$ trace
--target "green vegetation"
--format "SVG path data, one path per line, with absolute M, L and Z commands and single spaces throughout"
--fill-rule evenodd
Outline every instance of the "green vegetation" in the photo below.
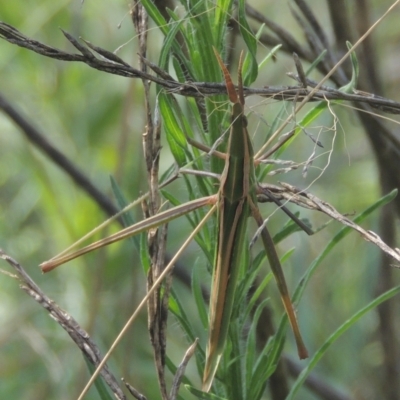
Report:
M 260 240 L 251 242 L 257 228 L 250 218 L 236 289 L 228 342 L 210 394 L 200 393 L 208 331 L 208 301 L 204 292 L 210 292 L 218 222 L 214 214 L 181 257 L 171 288 L 164 284 L 158 295 L 172 294 L 166 303 L 169 308 L 165 362 L 166 389 L 169 393 L 175 371 L 189 346 L 199 337 L 197 348 L 188 365 L 178 399 L 192 398 L 249 400 L 278 398 L 272 383 L 267 386 L 282 355 L 304 371 L 295 378 L 286 372 L 274 377 L 287 385 L 287 399 L 326 398 L 305 387 L 304 380 L 313 372 L 321 383 L 352 398 L 373 390 L 376 396 L 386 390 L 384 398 L 392 399 L 384 383 L 390 367 L 381 338 L 385 331 L 379 322 L 378 307 L 400 291 L 394 280 L 382 291 L 378 287 L 383 269 L 379 269 L 379 248 L 364 241 L 359 234 L 322 214 L 281 200 L 301 220 L 317 233 L 308 237 L 275 203 L 258 204 L 277 248 L 297 313 L 300 329 L 311 358 L 299 362 L 295 342 Z M 153 166 L 161 185 L 181 169 L 222 173 L 225 161 L 193 146 L 193 140 L 224 153 L 231 124 L 232 106 L 221 90 L 215 96 L 183 96 L 160 84 L 150 83 L 147 111 L 145 101 L 147 90 L 141 79 L 107 74 L 80 63 L 49 59 L 1 40 L 0 91 L 59 151 L 120 209 L 149 190 L 148 173 Z M 153 260 L 148 251 L 150 236 L 145 233 L 81 257 L 43 276 L 37 266 L 55 255 L 109 217 L 108 213 L 47 156 L 27 139 L 4 112 L 0 116 L 0 248 L 18 261 L 46 294 L 76 319 L 104 354 L 145 295 L 147 278 Z M 281 132 L 294 134 L 277 152 L 268 157 L 276 161 L 256 164 L 255 172 L 258 182 L 278 185 L 281 180 L 314 194 L 366 229 L 380 233 L 378 223 L 382 208 L 395 202 L 395 186 L 380 179 L 361 124 L 347 101 L 309 103 L 294 117 L 295 102 L 247 95 L 245 113 L 248 119 L 248 130 L 256 155 L 287 118 L 291 123 Z M 236 83 L 239 54 L 244 50 L 243 85 L 255 88 L 299 85 L 284 73 L 297 71 L 290 53 L 297 51 L 279 38 L 268 41 L 264 35 L 273 28 L 257 25 L 244 1 L 189 1 L 176 4 L 177 8 L 164 10 L 149 0 L 141 1 L 149 16 L 146 58 L 184 86 L 205 82 L 222 83 L 223 77 L 212 47 L 223 57 Z M 1 322 L 0 393 L 2 398 L 35 399 L 76 399 L 90 377 L 84 357 L 60 326 L 9 277 L 3 274 L 0 280 Z M 126 4 L 57 3 L 44 0 L 22 5 L 0 4 L 1 19 L 27 36 L 59 50 L 77 53 L 58 28 L 116 54 L 134 68 L 141 69 L 138 53 L 143 52 Z M 161 398 L 147 325 L 146 311 L 142 311 L 107 363 L 118 380 L 122 377 L 150 400 Z M 149 214 L 217 193 L 220 184 L 214 176 L 183 174 L 156 193 L 146 202 Z M 361 50 L 341 71 L 348 79 L 337 73 L 325 86 L 372 91 L 367 85 L 365 59 Z M 172 256 L 210 208 L 204 207 L 169 223 L 166 244 L 167 258 Z M 297 38 L 301 50 L 309 48 L 288 7 L 272 2 L 257 7 Z M 144 132 L 152 130 L 146 113 L 150 111 L 155 134 L 160 126 L 160 141 L 143 156 Z M 319 59 L 307 73 L 307 78 L 319 80 L 323 66 L 329 65 L 329 55 Z M 85 399 L 113 398 L 100 380 Z M 144 218 L 139 206 L 125 214 L 123 224 L 128 226 Z M 324 50 L 298 54 L 306 70 Z M 116 221 L 90 240 L 95 241 L 121 229 Z M 329 17 L 319 1 L 314 11 L 323 27 Z M 391 29 L 393 18 L 382 25 L 381 36 Z M 379 172 L 394 173 L 381 161 Z M 387 86 L 396 84 L 384 73 Z M 388 40 L 379 50 L 384 58 Z M 360 36 L 344 38 L 355 44 Z M 347 52 L 346 41 L 339 45 Z M 383 234 L 390 244 L 393 237 Z M 4 262 L 0 268 L 10 271 Z M 327 53 L 336 55 L 330 46 Z

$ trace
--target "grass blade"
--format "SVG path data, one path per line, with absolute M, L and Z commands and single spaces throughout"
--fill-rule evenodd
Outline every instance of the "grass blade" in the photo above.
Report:
M 317 363 L 323 356 L 325 354 L 332 344 L 350 328 L 363 316 L 368 312 L 376 308 L 380 304 L 388 300 L 400 292 L 400 286 L 396 286 L 381 295 L 368 304 L 346 321 L 334 332 L 333 332 L 321 347 L 310 360 L 308 365 L 301 373 L 292 387 L 287 399 L 288 400 L 292 400 L 297 392 L 303 384 L 305 380 Z

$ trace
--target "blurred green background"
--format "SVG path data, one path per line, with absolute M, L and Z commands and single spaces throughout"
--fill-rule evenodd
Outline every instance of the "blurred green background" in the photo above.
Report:
M 77 319 L 105 352 L 145 293 L 145 278 L 137 256 L 128 242 L 114 245 L 73 262 L 47 275 L 41 274 L 37 264 L 50 258 L 104 220 L 106 216 L 93 201 L 41 152 L 31 145 L 6 115 L 0 113 L 0 247 L 21 263 L 46 294 Z M 97 187 L 113 198 L 109 176 L 114 176 L 127 198 L 133 200 L 147 190 L 142 154 L 142 134 L 145 128 L 142 81 L 104 74 L 79 63 L 69 63 L 46 58 L 0 40 L 0 91 L 61 151 L 83 170 Z M 17 281 L 0 274 L 0 397 L 19 399 L 69 399 L 77 397 L 88 378 L 87 370 L 79 351 L 67 335 L 33 300 L 20 290 Z M 332 127 L 332 117 L 326 114 L 311 132 L 323 142 L 325 151 L 303 179 L 301 169 L 273 179 L 287 181 L 302 187 L 310 187 L 313 193 L 332 204 L 342 213 L 358 213 L 380 197 L 378 176 L 373 155 L 356 116 L 345 107 L 334 108 L 340 122 L 336 133 L 323 127 Z M 378 271 L 379 251 L 354 232 L 326 259 L 310 283 L 298 311 L 300 326 L 311 353 L 319 348 L 331 332 L 374 297 Z M 117 55 L 137 68 L 137 41 L 129 13 L 129 2 L 33 1 L 0 3 L 0 20 L 12 25 L 29 37 L 67 51 L 73 51 L 59 28 L 111 51 L 123 46 Z M 340 339 L 321 361 L 315 370 L 319 377 L 356 399 L 376 399 L 383 363 L 382 346 L 376 335 L 378 320 L 376 312 L 367 315 Z M 146 313 L 142 314 L 116 352 L 109 363 L 117 378 L 123 377 L 150 399 L 159 398 L 151 349 L 148 338 Z M 385 93 L 376 93 L 399 101 L 399 8 L 372 34 L 379 58 L 374 60 L 385 85 Z M 295 256 L 284 267 L 291 290 L 307 267 L 341 226 L 333 222 L 328 228 L 311 238 L 296 233 L 279 246 L 280 254 L 296 246 Z M 263 131 L 281 106 L 254 96 L 246 102 L 253 112 L 250 116 L 250 132 L 254 132 L 255 147 L 263 138 Z M 284 73 L 294 70 L 292 58 L 280 51 L 276 60 L 262 69 L 254 87 L 294 84 Z M 301 42 L 304 38 L 286 3 L 270 0 L 250 3 L 256 8 L 287 29 Z M 187 346 L 184 336 L 171 317 L 168 354 L 176 363 L 182 358 Z M 307 159 L 312 149 L 311 141 L 303 135 L 284 157 L 298 161 Z M 189 230 L 182 221 L 172 223 L 168 251 L 175 251 Z M 148 59 L 157 63 L 162 35 L 150 23 Z M 331 34 L 325 1 L 309 1 L 327 32 Z M 204 269 L 198 248 L 194 244 L 182 259 L 189 269 L 195 266 Z M 392 1 L 369 1 L 372 21 L 376 21 Z M 178 282 L 174 283 L 188 309 L 188 314 L 195 310 L 190 291 Z M 160 157 L 164 170 L 173 162 L 165 143 Z M 362 224 L 365 229 L 378 229 L 378 212 Z M 328 219 L 314 213 L 302 211 L 318 227 Z M 276 212 L 271 220 L 271 230 L 277 229 L 285 218 Z M 289 334 L 285 351 L 293 358 L 297 354 Z M 189 364 L 188 373 L 196 383 L 200 383 L 193 366 Z M 271 291 L 272 301 L 280 311 L 279 295 Z M 184 197 L 184 185 L 175 184 L 177 195 Z M 259 46 L 259 61 L 271 49 Z M 316 399 L 305 389 L 298 399 Z M 204 343 L 206 335 L 198 321 L 199 335 Z M 320 178 L 320 170 L 329 164 Z M 398 131 L 398 125 L 387 123 Z M 135 216 L 142 218 L 139 208 Z M 5 262 L 0 267 L 9 270 Z M 98 398 L 93 393 L 86 398 Z

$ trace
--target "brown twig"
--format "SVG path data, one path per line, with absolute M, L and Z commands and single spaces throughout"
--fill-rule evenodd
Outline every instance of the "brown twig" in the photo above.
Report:
M 377 234 L 371 231 L 367 231 L 352 221 L 348 218 L 337 211 L 333 206 L 326 202 L 320 199 L 314 195 L 305 191 L 301 191 L 293 186 L 286 183 L 281 182 L 282 186 L 286 188 L 295 193 L 296 192 L 307 198 L 307 200 L 311 201 L 312 206 L 311 207 L 316 210 L 320 211 L 327 215 L 331 218 L 355 230 L 367 241 L 371 242 L 377 246 L 385 253 L 390 256 L 394 259 L 400 262 L 400 249 L 397 248 L 393 249 L 386 244 Z
M 0 109 L 14 121 L 21 129 L 23 133 L 28 139 L 32 143 L 45 153 L 48 157 L 73 179 L 74 182 L 83 190 L 109 215 L 115 215 L 119 210 L 105 194 L 101 192 L 81 170 L 69 159 L 60 151 L 56 148 L 47 140 L 45 135 L 30 121 L 10 102 L 0 92 Z
M 45 309 L 47 310 L 53 320 L 54 320 L 62 327 L 81 350 L 85 358 L 96 367 L 100 364 L 102 357 L 99 349 L 96 344 L 92 341 L 89 335 L 78 323 L 73 317 L 63 310 L 52 300 L 48 297 L 30 277 L 25 271 L 23 267 L 15 260 L 6 254 L 0 248 L 0 258 L 6 261 L 15 271 L 17 275 L 15 276 L 21 283 L 20 288 L 26 292 L 30 296 Z M 110 371 L 106 364 L 100 372 L 102 377 L 114 394 L 117 399 L 125 400 L 126 398 L 116 379 Z
M 147 398 L 142 394 L 138 391 L 131 385 L 122 378 L 122 380 L 124 383 L 126 387 L 130 393 L 135 399 L 140 400 L 147 400 Z
M 203 86 L 203 87 L 200 85 L 207 85 L 207 84 L 195 83 L 194 84 L 190 84 L 192 88 L 194 88 L 196 92 L 196 93 L 200 93 L 202 95 L 208 95 L 210 94 L 205 92 L 207 91 L 210 87 L 210 90 L 220 90 L 220 88 L 214 84 L 208 84 L 211 86 L 208 88 L 207 86 Z M 93 58 L 93 54 L 86 49 L 87 50 L 84 50 L 80 48 L 78 48 L 87 59 L 85 62 L 89 65 L 93 67 L 92 63 L 96 64 L 95 58 L 94 60 Z M 106 52 L 101 49 L 98 51 L 96 51 L 100 48 L 97 48 L 91 45 L 87 45 L 93 50 L 112 61 L 113 57 L 113 56 L 109 55 L 113 53 Z M 392 103 L 390 106 L 386 105 L 378 104 L 378 106 L 385 107 L 390 107 L 386 110 L 383 110 L 389 112 L 394 111 L 395 113 L 399 111 L 398 104 L 395 103 L 394 106 Z M 292 91 L 289 95 L 290 96 L 294 96 L 305 92 L 300 92 L 299 88 L 294 87 L 296 88 L 290 88 L 290 90 L 298 91 L 294 95 Z M 376 104 L 373 100 L 372 104 L 369 97 L 375 98 L 375 100 L 377 100 L 374 95 L 370 95 L 372 96 L 368 96 L 368 100 L 363 102 L 363 103 L 367 103 L 376 105 Z M 332 93 L 337 93 L 335 94 L 341 96 L 344 95 L 340 92 L 334 90 L 334 89 L 330 90 L 330 89 L 325 91 Z M 116 60 L 115 57 L 113 61 L 126 67 L 127 67 L 131 68 L 125 63 L 121 62 L 117 59 Z M 323 97 L 318 97 L 319 93 L 317 93 L 315 98 L 314 96 L 314 100 L 318 99 L 321 100 L 324 98 L 329 98 L 325 95 L 325 93 Z M 187 95 L 191 95 L 189 94 L 185 94 L 189 92 L 184 92 L 182 89 L 181 93 L 178 88 L 174 91 L 180 94 Z M 312 201 L 311 204 L 312 204 L 311 208 L 315 207 L 316 205 L 319 207 L 321 206 L 314 202 L 316 201 Z M 323 203 L 324 207 L 323 208 L 326 206 L 328 210 L 331 210 L 331 207 L 325 203 Z M 281 93 L 285 91 L 285 89 L 279 88 L 282 91 L 276 94 L 280 96 L 281 96 Z M 351 101 L 363 101 L 363 100 L 352 98 Z M 48 50 L 48 54 L 44 54 L 48 56 L 51 54 L 51 52 L 48 47 L 47 52 Z M 378 103 L 383 99 L 383 101 L 387 101 L 387 99 L 379 98 Z M 278 97 L 273 97 L 276 95 L 271 95 L 269 94 L 265 96 L 270 96 L 275 98 L 278 99 Z M 70 61 L 83 61 L 81 60 L 67 60 Z M 181 83 L 174 82 L 177 84 L 181 85 L 181 87 L 183 87 Z M 286 91 L 283 96 L 287 95 Z M 104 71 L 108 72 L 110 72 L 105 69 L 104 70 Z M 202 90 L 206 90 L 203 94 Z M 106 68 L 106 66 L 102 66 L 102 67 Z M 139 75 L 138 77 L 144 77 Z M 298 99 L 301 99 L 300 95 Z M 393 110 L 390 109 L 392 106 Z M 96 69 L 101 69 L 100 67 Z M 252 93 L 250 92 L 250 90 L 248 94 Z M 343 99 L 346 100 L 350 100 L 348 99 Z M 56 58 L 58 57 L 54 57 L 52 58 Z M 154 79 L 150 80 L 154 81 Z M 121 74 L 118 75 L 122 75 L 122 72 Z M 28 46 L 23 46 L 26 47 Z M 186 91 L 186 86 L 185 89 Z M 359 96 L 362 97 L 364 96 Z
M 311 52 L 299 44 L 292 34 L 285 29 L 256 10 L 253 7 L 246 3 L 246 14 L 250 17 L 262 24 L 264 24 L 275 34 L 278 40 L 272 45 L 283 44 L 283 48 L 289 49 L 291 50 L 287 50 L 292 53 L 296 52 L 300 57 L 308 60 L 313 58 Z M 267 35 L 268 40 L 272 40 L 272 37 Z
M 398 162 L 400 155 L 400 146 L 395 132 L 392 133 L 382 121 L 372 115 L 361 112 L 357 112 L 375 154 L 379 171 L 379 181 L 382 193 L 386 193 L 394 188 L 400 188 L 400 178 L 398 172 Z M 400 388 L 398 380 L 393 378 L 399 369 L 399 357 L 400 351 L 398 343 L 395 323 L 398 300 L 393 299 L 380 305 L 377 309 L 380 323 L 378 330 L 383 350 L 383 364 L 382 375 L 379 386 L 375 392 L 389 400 L 397 399 Z M 336 42 L 339 51 L 345 51 L 345 40 L 352 40 L 352 37 L 360 35 L 367 30 L 372 19 L 371 3 L 364 0 L 355 0 L 353 14 L 349 13 L 349 8 L 344 0 L 328 0 L 330 15 L 335 34 Z M 360 73 L 359 86 L 361 90 L 382 94 L 384 86 L 379 73 L 380 59 L 372 36 L 366 38 L 359 50 L 358 57 L 360 63 L 363 67 Z M 387 205 L 381 210 L 380 227 L 380 232 L 385 242 L 394 247 L 396 241 L 395 216 L 400 217 L 400 199 L 398 198 L 392 203 Z M 393 272 L 389 267 L 390 259 L 385 253 L 381 253 L 381 257 L 375 291 L 378 296 L 393 286 Z M 365 104 L 360 107 L 364 110 L 369 108 Z
M 121 211 L 101 190 L 97 188 L 87 175 L 74 164 L 68 157 L 55 147 L 47 140 L 46 135 L 27 118 L 9 101 L 0 92 L 0 109 L 13 120 L 30 142 L 41 150 L 70 177 L 81 189 L 87 193 L 90 198 L 108 215 L 112 217 Z M 191 279 L 185 266 L 178 262 L 174 270 L 174 275 L 181 281 L 187 284 Z M 116 220 L 123 226 L 125 225 L 121 217 Z M 166 264 L 172 258 L 167 253 L 166 258 Z M 203 287 L 205 293 L 206 291 Z
M 169 400 L 176 400 L 178 395 L 179 390 L 184 374 L 187 365 L 192 356 L 193 356 L 197 346 L 198 341 L 197 337 L 193 344 L 189 347 L 184 356 L 182 361 L 178 367 L 172 383 L 171 389 L 169 397 Z
M 148 328 L 153 351 L 161 395 L 164 400 L 169 400 L 165 376 L 166 348 L 167 342 L 166 335 L 168 311 L 168 300 L 172 281 L 171 272 L 165 279 L 163 285 L 158 287 L 148 301 Z M 161 145 L 160 141 L 161 123 L 157 107 L 153 118 L 150 97 L 150 82 L 146 79 L 142 79 L 144 90 L 146 117 L 146 131 L 143 135 L 143 147 L 146 164 L 149 190 L 149 207 L 146 206 L 147 213 L 146 217 L 153 216 L 160 210 L 161 200 L 158 176 Z M 151 267 L 148 272 L 147 283 L 149 291 L 162 273 L 164 266 L 167 236 L 167 225 L 157 229 L 151 229 L 148 234 L 148 245 Z M 140 67 L 142 73 L 147 74 L 147 67 L 159 68 L 145 62 L 147 50 L 148 17 L 143 5 L 139 2 L 135 1 L 132 17 L 135 29 L 139 39 Z
M 69 34 L 63 30 L 65 37 L 83 54 L 72 54 L 45 45 L 39 42 L 26 37 L 10 25 L 0 22 L 0 37 L 11 43 L 28 49 L 45 56 L 66 61 L 76 61 L 85 63 L 95 69 L 116 75 L 132 78 L 141 78 L 157 83 L 170 92 L 184 96 L 195 97 L 213 96 L 226 93 L 225 87 L 222 83 L 200 82 L 180 82 L 167 80 L 131 67 L 123 61 L 118 62 L 115 54 L 95 46 L 91 45 L 91 49 L 97 49 L 103 58 L 97 58 L 85 47 Z M 310 101 L 340 100 L 351 101 L 359 104 L 363 103 L 372 105 L 384 111 L 396 114 L 400 114 L 400 103 L 373 95 L 367 96 L 352 94 L 347 94 L 333 88 L 329 91 L 321 90 L 316 91 Z M 269 86 L 262 88 L 244 88 L 244 96 L 257 95 L 279 101 L 303 101 L 312 91 L 296 86 Z

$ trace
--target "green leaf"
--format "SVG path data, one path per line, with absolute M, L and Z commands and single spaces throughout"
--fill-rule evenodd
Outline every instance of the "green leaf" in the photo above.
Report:
M 258 75 L 258 66 L 256 58 L 257 46 L 257 42 L 256 38 L 251 29 L 248 23 L 245 8 L 245 0 L 239 0 L 238 4 L 239 6 L 238 15 L 240 32 L 245 42 L 248 49 L 248 53 L 244 61 L 243 69 L 244 77 L 243 76 L 244 85 L 248 86 L 253 83 L 256 79 Z
M 325 48 L 320 54 L 311 64 L 305 72 L 305 75 L 308 76 L 317 66 L 325 57 L 327 53 L 327 51 Z
M 110 178 L 112 190 L 117 201 L 118 205 L 121 210 L 127 206 L 128 204 L 118 184 L 112 175 Z M 135 221 L 130 212 L 126 211 L 121 217 L 123 221 L 124 226 L 127 227 L 135 224 Z M 134 235 L 129 238 L 129 239 L 134 245 L 137 251 L 141 250 L 140 249 L 140 240 L 138 236 Z
M 215 395 L 211 393 L 207 393 L 199 390 L 189 385 L 185 385 L 186 388 L 194 395 L 199 399 L 202 400 L 229 400 L 225 398 Z
M 224 384 L 227 391 L 227 396 L 229 399 L 244 400 L 244 387 L 242 377 L 242 365 L 241 361 L 243 353 L 243 347 L 241 344 L 241 327 L 239 323 L 239 317 L 230 322 L 229 330 L 229 334 L 231 346 L 226 348 L 225 355 L 229 353 L 228 362 L 225 369 L 225 375 Z
M 327 108 L 328 104 L 326 101 L 322 101 L 309 111 L 303 118 L 298 125 L 292 138 L 289 140 L 275 153 L 277 158 L 281 154 L 287 149 L 302 130 L 311 125 L 311 123 L 317 119 Z M 347 93 L 351 93 L 357 84 L 359 72 L 358 62 L 356 56 L 354 52 L 352 52 L 350 58 L 351 56 L 352 68 L 352 77 L 350 82 L 339 90 Z M 347 44 L 348 48 L 351 49 L 351 45 L 348 41 Z M 342 101 L 338 101 L 334 104 L 338 104 Z M 317 60 L 321 57 L 323 52 L 320 57 Z
M 170 29 L 170 26 L 162 15 L 159 10 L 154 4 L 151 0 L 141 0 L 142 5 L 144 6 L 149 16 L 157 25 L 166 37 Z
M 350 328 L 363 316 L 368 312 L 374 309 L 382 303 L 388 300 L 400 292 L 400 286 L 396 286 L 381 295 L 372 301 L 363 308 L 361 309 L 350 318 L 343 323 L 337 330 L 333 332 L 321 347 L 310 360 L 308 365 L 300 374 L 292 387 L 287 399 L 288 400 L 292 400 L 297 392 L 298 391 L 317 363 L 320 360 L 330 347 L 340 337 Z
M 184 23 L 188 15 L 181 19 L 171 10 L 167 9 L 169 14 L 174 20 L 171 28 L 166 35 L 160 54 L 158 66 L 164 70 L 168 70 L 169 59 L 172 52 L 177 59 L 178 59 L 182 69 L 183 65 L 185 69 L 191 76 L 193 72 L 192 70 L 191 64 L 184 53 L 181 46 L 176 38 L 177 34 L 180 33 L 184 43 L 188 43 L 187 42 L 186 32 L 184 28 Z M 163 90 L 160 87 L 158 91 Z
M 302 295 L 306 285 L 317 268 L 325 258 L 342 239 L 346 236 L 353 231 L 350 227 L 345 226 L 332 238 L 325 248 L 308 268 L 295 291 L 293 298 L 294 301 L 298 302 Z M 356 216 L 353 221 L 358 224 L 364 220 L 373 212 L 379 208 L 390 202 L 397 196 L 398 190 L 394 189 L 389 193 L 382 197 L 369 207 L 361 213 Z
M 302 231 L 301 227 L 298 226 L 292 219 L 288 219 L 287 222 L 283 228 L 273 236 L 273 239 L 274 243 L 278 244 L 279 243 L 283 240 L 288 237 L 292 234 L 296 232 Z M 310 226 L 309 220 L 305 219 L 299 219 L 303 222 L 309 226 Z M 294 213 L 296 217 L 299 217 L 299 212 L 295 212 L 297 213 Z
M 273 276 L 272 272 L 271 272 L 267 274 L 266 275 L 261 282 L 257 282 L 257 287 L 253 294 L 248 302 L 244 315 L 246 318 L 250 316 L 250 314 L 259 298 L 262 293 L 265 289 L 268 284 L 271 280 Z M 264 256 L 266 251 L 262 251 L 264 258 L 267 258 Z
M 185 136 L 182 131 L 182 128 L 178 122 L 176 112 L 178 112 L 176 103 L 172 101 L 171 96 L 161 92 L 158 98 L 159 102 L 160 112 L 163 118 L 164 127 L 169 147 L 175 159 L 179 166 L 183 166 L 185 164 L 186 158 L 184 150 L 183 150 L 186 145 L 186 141 Z
M 103 379 L 100 375 L 95 379 L 94 384 L 101 400 L 114 400 L 114 396 L 111 396 L 109 390 L 105 384 L 104 385 Z M 87 358 L 85 355 L 84 358 L 90 374 L 91 375 L 94 373 L 96 368 L 94 366 Z
M 327 108 L 327 104 L 324 100 L 317 105 L 309 111 L 307 113 L 299 123 L 295 130 L 295 133 L 292 138 L 287 141 L 276 153 L 276 157 L 278 157 L 290 146 L 293 141 L 299 134 L 322 114 Z
M 195 334 L 189 318 L 187 316 L 184 310 L 184 308 L 179 299 L 175 291 L 172 288 L 171 292 L 172 296 L 170 296 L 169 301 L 169 309 L 174 315 L 177 319 L 183 330 L 188 337 L 189 338 L 189 342 L 194 343 L 196 336 Z
M 257 399 L 253 396 L 257 390 L 254 390 L 254 384 L 253 380 L 255 370 L 257 349 L 256 345 L 257 339 L 257 327 L 261 314 L 269 299 L 264 299 L 257 307 L 254 313 L 254 315 L 251 321 L 251 325 L 247 337 L 245 353 L 245 381 L 246 399 Z M 269 351 L 267 348 L 268 343 L 264 348 L 262 353 L 258 357 L 262 357 L 262 354 Z M 268 382 L 265 378 L 264 383 Z
M 197 226 L 200 221 L 198 217 L 196 212 L 192 212 L 194 213 L 189 213 L 185 214 L 185 216 L 193 229 Z M 162 193 L 165 198 L 174 206 L 177 206 L 182 204 L 174 195 L 164 190 L 163 189 Z
M 359 66 L 357 57 L 354 50 L 350 54 L 350 58 L 352 66 L 352 76 L 350 82 L 346 85 L 340 88 L 339 90 L 346 93 L 353 93 L 353 90 L 356 88 L 358 80 L 359 74 Z M 351 43 L 347 41 L 346 44 L 349 50 L 353 49 Z
M 143 234 L 140 234 L 140 259 L 143 271 L 146 277 L 149 271 L 151 267 L 151 262 L 149 254 L 148 245 L 147 235 L 145 233 L 141 233 Z
M 215 8 L 214 25 L 213 23 L 214 29 L 214 43 L 219 44 L 224 43 L 228 21 L 231 15 L 231 11 L 233 3 L 233 0 L 218 0 Z
M 282 46 L 283 45 L 279 44 L 272 48 L 270 51 L 259 64 L 258 66 L 258 70 L 259 70 L 275 55 Z
M 315 272 L 317 268 L 326 257 L 344 237 L 354 230 L 346 226 L 341 229 L 329 242 L 325 248 L 310 265 L 297 286 L 294 294 L 292 300 L 294 304 L 298 304 L 307 284 Z M 354 218 L 353 221 L 358 224 L 368 217 L 372 212 L 393 200 L 396 196 L 398 191 L 396 189 L 384 196 Z M 282 347 L 285 339 L 285 332 L 288 320 L 286 315 L 283 315 L 281 319 L 277 333 L 273 340 L 277 340 Z
M 205 302 L 203 298 L 202 288 L 202 284 L 199 278 L 199 269 L 197 265 L 193 268 L 192 277 L 192 290 L 193 294 L 197 307 L 198 313 L 204 329 L 207 329 L 208 325 L 208 315 L 207 308 Z

